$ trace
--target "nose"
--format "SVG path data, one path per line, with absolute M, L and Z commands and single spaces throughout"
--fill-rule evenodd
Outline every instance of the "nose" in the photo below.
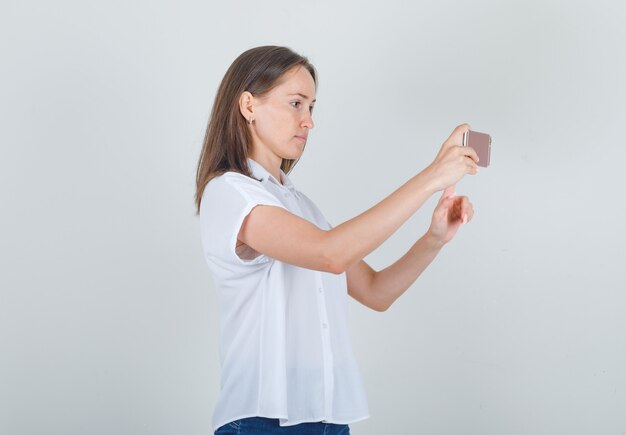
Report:
M 314 127 L 314 123 L 312 117 L 312 115 L 309 111 L 309 113 L 305 118 L 302 123 L 303 128 L 304 127 L 308 127 L 306 128 L 311 129 Z

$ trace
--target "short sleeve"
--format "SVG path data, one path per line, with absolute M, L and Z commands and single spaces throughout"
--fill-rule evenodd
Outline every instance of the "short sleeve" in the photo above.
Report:
M 202 198 L 200 212 L 200 224 L 203 246 L 206 254 L 223 262 L 239 264 L 255 264 L 267 262 L 272 259 L 244 244 L 237 250 L 237 236 L 246 217 L 255 206 L 260 205 L 276 206 L 288 210 L 274 195 L 267 191 L 259 181 L 238 173 L 228 172 L 211 180 L 205 188 Z

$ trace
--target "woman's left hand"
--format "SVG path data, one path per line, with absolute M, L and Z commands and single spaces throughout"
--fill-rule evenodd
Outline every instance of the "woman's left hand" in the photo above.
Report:
M 434 211 L 430 227 L 427 233 L 430 237 L 442 244 L 448 243 L 454 236 L 461 225 L 469 222 L 473 216 L 473 207 L 467 196 L 456 196 L 455 189 L 455 184 L 445 189 Z

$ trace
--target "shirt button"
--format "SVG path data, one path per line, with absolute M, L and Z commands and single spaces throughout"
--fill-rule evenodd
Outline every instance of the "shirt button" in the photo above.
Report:
M 321 286 L 319 289 L 318 287 L 318 292 L 321 293 L 322 293 L 323 290 Z
M 289 193 L 284 193 L 284 197 L 289 197 Z
M 328 329 L 328 324 L 327 323 L 323 323 L 322 325 L 324 329 Z

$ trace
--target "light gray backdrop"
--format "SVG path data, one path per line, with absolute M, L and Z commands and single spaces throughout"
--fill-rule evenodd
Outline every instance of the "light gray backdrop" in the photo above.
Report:
M 312 198 L 335 226 L 370 208 L 431 162 L 442 141 L 463 121 L 493 136 L 492 166 L 458 184 L 458 193 L 469 195 L 477 214 L 425 273 L 386 313 L 376 313 L 352 301 L 349 312 L 354 345 L 366 384 L 372 418 L 352 425 L 352 434 L 626 434 L 626 341 L 624 161 L 626 6 L 618 1 L 436 1 L 420 2 L 296 2 L 292 1 L 160 2 L 3 1 L 0 11 L 0 187 L 1 191 L 0 358 L 0 434 L 207 434 L 219 386 L 217 311 L 212 279 L 203 259 L 193 201 L 195 168 L 214 95 L 226 69 L 241 52 L 258 45 L 283 44 L 309 57 L 320 73 L 315 122 L 304 156 L 291 175 L 296 186 Z M 365 261 L 380 271 L 398 259 L 427 228 L 437 195 Z

